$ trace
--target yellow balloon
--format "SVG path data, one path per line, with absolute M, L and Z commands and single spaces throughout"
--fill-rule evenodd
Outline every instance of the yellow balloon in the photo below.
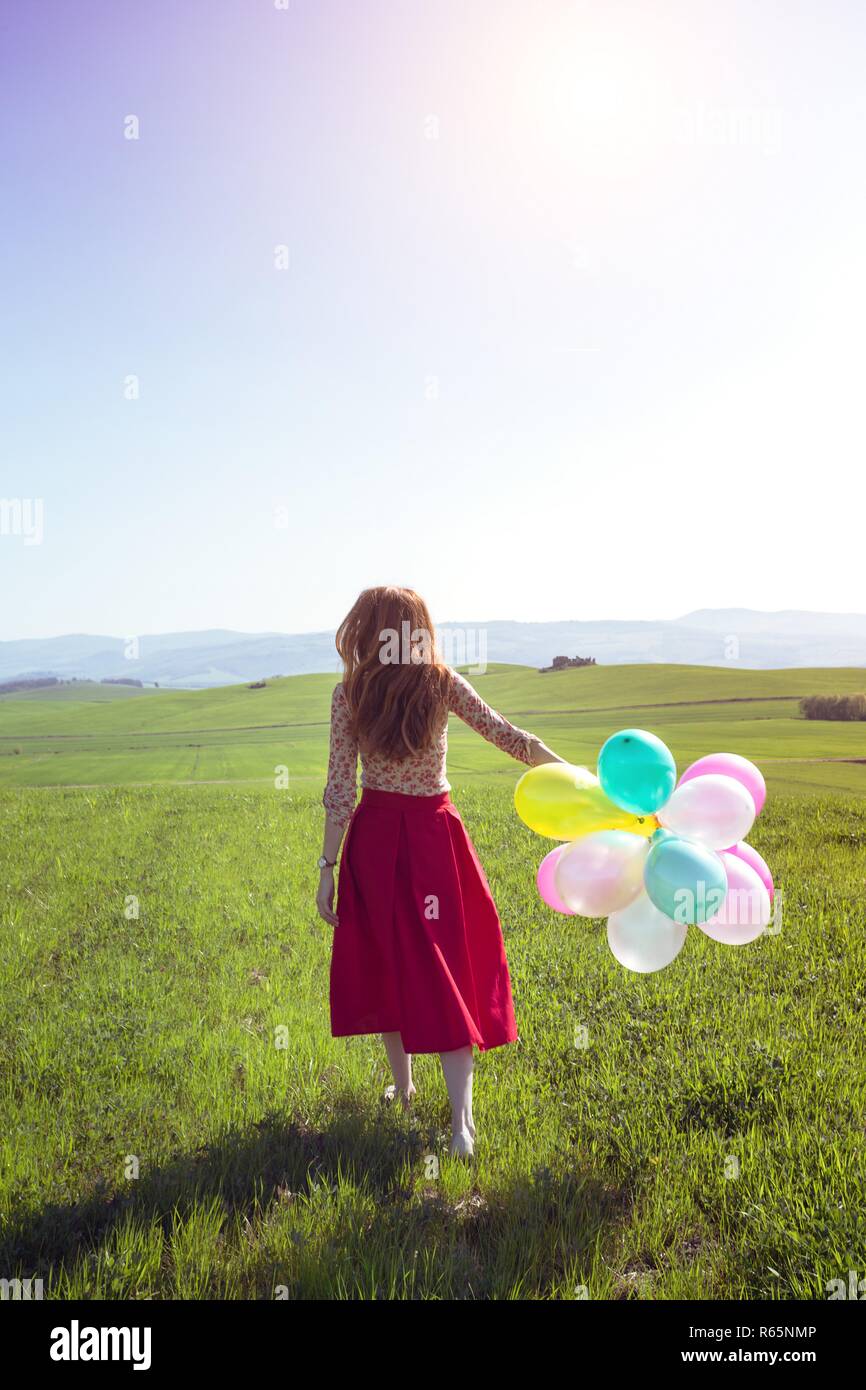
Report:
M 648 837 L 659 827 L 655 815 L 637 816 L 620 808 L 605 795 L 596 776 L 584 768 L 562 763 L 546 763 L 530 769 L 520 778 L 515 789 L 515 806 L 518 814 L 527 826 L 540 835 L 563 841 L 572 840 L 589 833 L 607 829 L 620 829 Z

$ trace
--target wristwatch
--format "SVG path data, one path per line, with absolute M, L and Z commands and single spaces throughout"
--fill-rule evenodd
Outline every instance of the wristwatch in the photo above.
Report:
M 326 867 L 334 867 L 337 861 L 328 861 L 324 856 L 320 856 L 317 862 L 317 866 L 320 870 Z

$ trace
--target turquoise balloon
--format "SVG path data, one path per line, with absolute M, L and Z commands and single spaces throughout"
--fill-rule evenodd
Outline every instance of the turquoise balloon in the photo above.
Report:
M 650 841 L 651 846 L 668 839 L 672 839 L 681 838 L 676 836 L 674 832 L 660 826 L 652 835 Z
M 598 763 L 598 776 L 605 794 L 619 806 L 635 814 L 651 814 L 660 808 L 670 797 L 676 785 L 676 764 L 667 746 L 653 734 L 639 729 L 626 729 L 611 736 L 602 747 Z
M 718 854 L 697 843 L 670 835 L 660 840 L 653 838 L 644 868 L 644 883 L 648 896 L 659 910 L 678 923 L 688 925 L 705 922 L 719 911 L 727 894 L 728 884 L 724 863 Z

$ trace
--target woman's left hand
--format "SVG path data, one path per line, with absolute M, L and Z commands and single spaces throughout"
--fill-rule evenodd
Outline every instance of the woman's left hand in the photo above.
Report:
M 316 899 L 316 905 L 319 915 L 328 923 L 334 927 L 338 926 L 338 919 L 333 909 L 334 895 L 334 872 L 331 866 L 320 871 L 320 881 Z

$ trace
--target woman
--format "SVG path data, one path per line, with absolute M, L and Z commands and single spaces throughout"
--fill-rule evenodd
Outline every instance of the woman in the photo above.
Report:
M 332 1035 L 381 1034 L 395 1081 L 391 1092 L 408 1108 L 413 1094 L 411 1054 L 438 1052 L 452 1108 L 451 1154 L 472 1156 L 475 1136 L 472 1106 L 473 1045 L 484 1050 L 517 1040 L 508 968 L 497 910 L 473 846 L 450 796 L 446 772 L 447 722 L 451 712 L 516 760 L 531 765 L 561 760 L 538 739 L 493 711 L 462 676 L 438 660 L 432 623 L 425 602 L 411 589 L 379 587 L 363 591 L 337 632 L 336 645 L 345 669 L 332 697 L 329 771 L 323 802 L 327 812 L 317 905 L 320 915 L 334 927 L 330 985 Z M 338 902 L 334 913 L 334 869 L 346 825 L 348 830 L 340 866 Z M 362 798 L 355 808 L 358 753 L 362 762 Z

